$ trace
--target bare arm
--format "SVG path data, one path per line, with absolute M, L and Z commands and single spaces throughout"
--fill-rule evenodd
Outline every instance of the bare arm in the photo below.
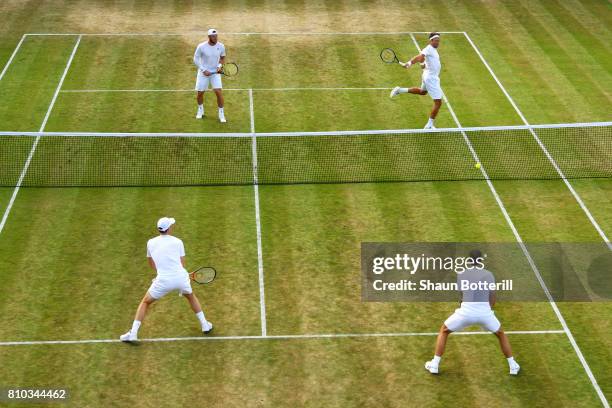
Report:
M 186 269 L 186 265 L 185 258 L 186 257 L 182 256 L 180 258 L 182 266 Z
M 415 62 L 421 63 L 425 62 L 425 57 L 423 54 L 419 54 L 415 56 L 410 60 L 411 65 L 412 64 L 417 63 Z
M 147 257 L 147 260 L 149 265 L 152 269 L 156 271 L 156 266 L 152 258 L 153 257 Z
M 489 303 L 491 307 L 492 308 L 493 308 L 496 302 L 496 295 L 494 291 L 490 291 L 489 296 Z
M 415 56 L 407 62 L 405 63 L 401 63 L 400 61 L 400 65 L 405 66 L 403 67 L 408 68 L 412 65 L 418 62 L 418 63 L 422 63 L 421 64 L 425 62 L 425 57 L 423 54 L 419 54 Z

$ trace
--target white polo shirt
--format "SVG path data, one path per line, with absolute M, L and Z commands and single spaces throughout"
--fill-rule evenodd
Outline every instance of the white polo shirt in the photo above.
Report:
M 194 64 L 202 71 L 208 71 L 212 73 L 216 72 L 221 57 L 225 57 L 225 46 L 220 42 L 218 42 L 214 45 L 210 45 L 208 41 L 201 43 L 197 46 L 194 56 Z
M 421 50 L 421 54 L 425 56 L 425 69 L 423 73 L 424 76 L 434 76 L 438 77 L 440 73 L 441 69 L 441 64 L 439 55 L 437 49 L 430 44 Z
M 152 258 L 156 266 L 158 276 L 176 276 L 180 274 L 186 273 L 186 271 L 183 267 L 180 258 L 186 255 L 183 242 L 180 239 L 170 235 L 160 235 L 147 241 L 147 257 Z

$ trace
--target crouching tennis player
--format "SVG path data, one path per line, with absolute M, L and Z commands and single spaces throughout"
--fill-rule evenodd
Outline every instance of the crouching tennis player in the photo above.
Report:
M 201 325 L 202 332 L 206 334 L 212 330 L 212 324 L 206 320 L 199 301 L 192 291 L 189 276 L 185 268 L 185 251 L 183 243 L 180 239 L 171 235 L 175 222 L 174 218 L 160 218 L 157 224 L 159 235 L 149 240 L 147 244 L 147 257 L 149 265 L 156 271 L 157 275 L 138 307 L 131 330 L 120 336 L 120 340 L 127 342 L 137 341 L 137 334 L 149 306 L 154 302 L 170 292 L 176 291 L 185 296 Z
M 462 299 L 460 307 L 447 319 L 441 327 L 436 342 L 435 354 L 432 360 L 425 363 L 425 369 L 434 374 L 438 374 L 440 361 L 445 349 L 447 339 L 450 333 L 458 331 L 469 326 L 476 325 L 480 326 L 496 335 L 499 341 L 502 351 L 508 362 L 510 375 L 517 375 L 520 370 L 520 366 L 514 359 L 509 341 L 492 309 L 495 303 L 495 291 L 483 290 L 462 290 Z M 495 278 L 491 272 L 483 268 L 471 268 L 458 275 L 457 282 L 460 288 L 463 281 L 469 283 L 484 282 L 488 284 L 495 283 Z M 482 254 L 478 249 L 470 252 L 470 257 L 475 263 L 478 258 L 482 259 Z

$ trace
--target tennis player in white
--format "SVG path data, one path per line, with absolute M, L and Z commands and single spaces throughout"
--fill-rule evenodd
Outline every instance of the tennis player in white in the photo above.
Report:
M 208 30 L 208 41 L 200 43 L 195 50 L 194 58 L 194 62 L 198 69 L 195 89 L 197 92 L 197 101 L 198 107 L 196 119 L 200 119 L 204 116 L 203 95 L 205 91 L 211 87 L 216 95 L 218 108 L 218 117 L 220 122 L 225 123 L 226 119 L 224 113 L 224 100 L 222 92 L 221 67 L 225 60 L 226 53 L 224 45 L 218 41 L 218 31 L 212 28 Z
M 460 307 L 447 319 L 441 327 L 437 338 L 435 354 L 432 360 L 425 363 L 425 369 L 434 374 L 438 374 L 440 361 L 445 349 L 447 339 L 450 333 L 458 331 L 468 326 L 477 325 L 495 334 L 499 341 L 502 351 L 508 362 L 510 375 L 517 375 L 520 370 L 520 366 L 514 359 L 509 341 L 492 309 L 495 303 L 495 292 L 487 290 L 468 290 L 462 292 L 462 299 Z M 485 269 L 471 268 L 458 275 L 457 280 L 458 285 L 461 285 L 461 281 L 472 283 L 483 282 L 494 283 L 495 279 L 492 273 Z M 480 250 L 472 250 L 469 256 L 476 262 L 476 258 L 483 258 Z
M 138 307 L 131 330 L 120 336 L 120 340 L 127 342 L 137 341 L 137 334 L 149 306 L 154 302 L 170 292 L 176 291 L 185 296 L 201 325 L 203 333 L 208 334 L 213 328 L 211 323 L 207 321 L 197 297 L 193 294 L 188 273 L 185 268 L 185 252 L 183 242 L 170 234 L 176 221 L 172 218 L 163 217 L 156 223 L 160 235 L 149 240 L 147 244 L 147 257 L 149 265 L 156 271 L 157 275 Z
M 424 129 L 435 129 L 434 123 L 442 103 L 443 94 L 441 89 L 439 76 L 441 69 L 441 64 L 438 49 L 440 42 L 440 34 L 435 32 L 429 33 L 429 43 L 421 52 L 406 63 L 400 62 L 401 65 L 407 68 L 418 62 L 424 65 L 424 70 L 422 76 L 422 83 L 420 87 L 404 88 L 397 86 L 391 91 L 390 96 L 392 98 L 399 94 L 406 93 L 421 95 L 429 94 L 432 99 L 434 104 L 427 123 Z

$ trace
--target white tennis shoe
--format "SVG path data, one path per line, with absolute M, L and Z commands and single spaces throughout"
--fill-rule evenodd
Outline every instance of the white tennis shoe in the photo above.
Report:
M 509 372 L 510 375 L 518 375 L 519 371 L 520 371 L 520 367 L 518 363 L 514 362 L 510 367 Z
M 425 125 L 424 129 L 435 129 L 437 128 L 433 125 L 428 124 L 426 125 Z
M 225 117 L 224 114 L 225 113 L 219 113 L 219 120 L 221 123 L 225 123 L 227 122 Z
M 124 342 L 134 342 L 138 340 L 137 335 L 138 334 L 132 334 L 131 330 L 126 333 L 120 336 L 120 340 Z
M 400 87 L 398 86 L 397 86 L 393 88 L 390 93 L 390 98 L 393 98 L 399 94 Z
M 205 334 L 209 334 L 213 329 L 213 324 L 208 321 L 206 321 L 204 325 L 202 327 L 202 332 Z
M 438 365 L 434 365 L 433 362 L 434 361 L 427 361 L 425 364 L 425 369 L 431 373 L 432 374 L 437 374 L 439 373 L 439 369 Z
M 198 108 L 196 115 L 196 119 L 202 119 L 204 115 L 204 112 L 203 108 Z

